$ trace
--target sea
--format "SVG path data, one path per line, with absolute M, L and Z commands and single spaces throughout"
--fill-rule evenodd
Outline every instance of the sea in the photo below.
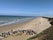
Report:
M 33 17 L 29 16 L 0 16 L 0 26 L 9 25 L 9 24 L 18 23 L 22 23 L 29 20 L 33 19 Z

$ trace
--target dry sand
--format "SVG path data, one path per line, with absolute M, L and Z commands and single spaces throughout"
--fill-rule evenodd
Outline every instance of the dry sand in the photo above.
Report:
M 7 30 L 16 29 L 20 29 L 31 30 L 29 29 L 36 31 L 34 32 L 39 33 L 48 28 L 51 26 L 48 20 L 49 19 L 47 19 L 40 17 L 38 18 L 36 18 L 27 22 L 23 23 L 18 25 L 17 23 L 15 24 L 7 25 L 3 27 L 0 28 L 0 32 L 9 31 Z M 30 35 L 24 35 L 24 34 L 20 36 L 12 36 L 14 37 L 10 36 L 9 37 L 2 39 L 5 40 L 25 40 L 30 37 L 32 36 Z
M 31 29 L 35 31 L 37 33 L 39 33 L 48 28 L 51 26 L 48 20 L 48 19 L 40 17 L 38 18 L 37 18 L 31 21 L 23 26 L 23 29 Z

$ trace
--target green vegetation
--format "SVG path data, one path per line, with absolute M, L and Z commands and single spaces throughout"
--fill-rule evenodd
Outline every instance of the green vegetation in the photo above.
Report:
M 45 35 L 46 35 L 44 38 L 44 40 L 52 40 L 53 38 L 53 26 L 51 26 L 51 27 L 38 34 L 33 36 L 34 37 L 32 37 L 26 40 L 31 40 L 42 36 Z

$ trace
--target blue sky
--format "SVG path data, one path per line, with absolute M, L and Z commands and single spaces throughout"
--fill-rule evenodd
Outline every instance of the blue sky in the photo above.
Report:
M 53 0 L 0 0 L 0 15 L 16 15 L 29 16 L 53 16 Z

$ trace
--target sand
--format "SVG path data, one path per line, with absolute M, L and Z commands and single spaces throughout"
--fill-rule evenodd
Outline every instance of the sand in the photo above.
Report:
M 25 22 L 21 24 L 16 24 L 18 23 L 15 24 L 7 25 L 3 27 L 0 28 L 0 32 L 3 32 L 8 31 L 12 29 L 19 29 L 30 30 L 30 29 L 35 31 L 37 34 L 50 27 L 51 26 L 48 20 L 48 19 L 43 18 L 41 17 L 37 17 L 39 18 L 34 18 L 34 19 L 27 22 Z M 5 40 L 26 40 L 26 39 L 31 37 L 32 36 L 34 35 L 29 35 L 23 34 L 20 36 L 7 36 L 9 37 L 2 39 Z
M 40 17 L 38 18 L 37 18 L 31 21 L 23 26 L 23 29 L 31 29 L 35 31 L 37 33 L 39 33 L 48 28 L 51 26 L 49 21 L 48 20 L 48 19 Z
M 23 26 L 32 20 L 34 19 L 32 19 L 27 21 L 26 21 L 22 23 L 18 23 L 20 24 L 16 23 L 7 25 L 1 26 L 0 27 L 0 33 L 8 31 L 14 29 L 18 29 L 16 28 L 20 29 L 18 28 L 22 29 L 22 27 L 23 29 L 22 24 Z

